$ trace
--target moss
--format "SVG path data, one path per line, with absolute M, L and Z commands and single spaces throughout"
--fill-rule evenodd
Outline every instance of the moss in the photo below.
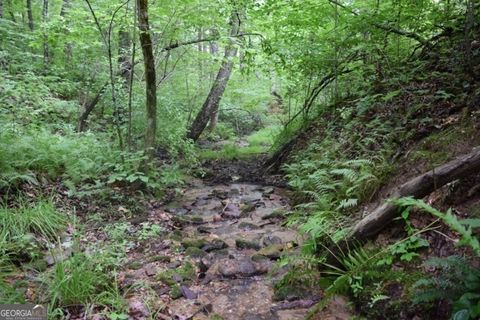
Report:
M 183 239 L 185 240 L 181 241 L 181 245 L 186 249 L 190 247 L 201 248 L 207 244 L 209 243 L 206 240 L 202 239 Z
M 171 257 L 163 255 L 156 255 L 149 257 L 147 260 L 147 262 L 160 262 L 167 263 L 171 262 Z
M 235 242 L 237 248 L 240 249 L 251 249 L 258 250 L 262 247 L 259 244 L 253 241 L 251 241 L 243 239 L 236 239 Z
M 159 272 L 156 276 L 156 279 L 162 282 L 167 285 L 172 286 L 178 282 L 173 279 L 174 275 L 178 275 L 182 280 L 181 282 L 194 280 L 196 273 L 195 267 L 191 263 L 187 262 L 184 266 L 181 266 L 175 269 L 170 269 Z
M 271 212 L 271 213 L 266 215 L 262 217 L 262 220 L 273 219 L 284 219 L 287 213 L 288 212 L 284 209 L 277 209 Z
M 213 316 L 212 314 L 209 318 L 209 320 L 222 320 L 224 319 L 220 316 L 215 314 Z
M 196 247 L 188 247 L 185 252 L 185 255 L 191 257 L 196 258 L 200 258 L 205 256 L 206 254 L 206 252 Z
M 182 239 L 182 233 L 178 230 L 174 230 L 170 235 L 170 239 L 176 241 L 181 241 Z
M 175 215 L 171 217 L 172 221 L 178 225 L 183 226 L 192 225 L 196 225 L 204 223 L 203 217 L 202 217 L 198 215 L 193 215 L 177 216 Z
M 138 261 L 134 261 L 130 263 L 129 263 L 127 267 L 130 269 L 135 270 L 137 270 L 141 268 L 142 267 L 142 263 Z
M 173 284 L 171 288 L 169 294 L 172 299 L 177 299 L 181 297 L 182 297 L 182 293 L 179 285 L 177 284 Z

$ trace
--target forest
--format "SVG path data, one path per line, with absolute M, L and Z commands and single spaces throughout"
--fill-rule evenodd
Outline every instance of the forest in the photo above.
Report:
M 139 320 L 153 319 L 230 320 L 480 319 L 480 2 L 473 0 L 0 0 L 0 318 L 20 305 L 40 305 L 46 319 Z

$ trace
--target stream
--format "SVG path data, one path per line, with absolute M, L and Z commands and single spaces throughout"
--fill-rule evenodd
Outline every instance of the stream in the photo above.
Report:
M 277 267 L 275 263 L 285 251 L 298 250 L 301 239 L 295 231 L 282 226 L 282 216 L 289 208 L 286 191 L 281 188 L 242 183 L 220 184 L 207 187 L 201 180 L 197 180 L 174 202 L 150 210 L 148 220 L 153 223 L 171 224 L 173 236 L 159 241 L 152 241 L 142 250 L 133 250 L 128 253 L 130 263 L 136 263 L 138 267 L 128 269 L 120 274 L 120 280 L 134 288 L 139 282 L 145 285 L 131 290 L 130 307 L 130 317 L 141 320 L 149 311 L 141 306 L 147 301 L 148 287 L 155 291 L 158 298 L 151 303 L 157 310 L 156 319 L 274 319 L 285 320 L 304 319 L 308 310 L 318 299 L 295 300 L 296 298 L 280 301 L 275 301 L 273 286 L 285 272 L 284 268 Z

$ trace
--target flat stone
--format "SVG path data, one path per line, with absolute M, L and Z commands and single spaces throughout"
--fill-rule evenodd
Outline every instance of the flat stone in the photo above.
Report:
M 226 242 L 220 239 L 215 239 L 210 242 L 204 245 L 202 248 L 205 252 L 209 252 L 224 249 L 228 247 L 228 246 Z
M 219 271 L 221 275 L 228 278 L 232 278 L 247 277 L 255 275 L 257 271 L 253 262 L 250 258 L 243 258 L 238 260 L 234 259 L 222 260 L 219 267 Z
M 181 287 L 180 285 L 180 290 L 183 296 L 187 299 L 192 300 L 197 298 L 198 296 L 198 294 L 187 287 L 183 285 Z
M 260 244 L 256 242 L 243 239 L 236 239 L 235 242 L 237 248 L 242 250 L 245 249 L 252 249 L 257 250 L 261 249 L 261 248 Z
M 145 270 L 145 274 L 150 277 L 156 275 L 157 271 L 157 267 L 156 269 L 154 266 L 148 266 Z
M 242 230 L 256 230 L 261 228 L 259 226 L 249 222 L 244 222 L 246 221 L 239 223 L 238 228 Z
M 262 239 L 261 241 L 263 246 L 265 247 L 273 245 L 282 244 L 282 240 L 280 237 L 272 235 L 265 235 Z
M 276 244 L 260 249 L 257 254 L 260 255 L 267 257 L 271 259 L 279 259 L 284 248 L 284 246 L 280 244 Z

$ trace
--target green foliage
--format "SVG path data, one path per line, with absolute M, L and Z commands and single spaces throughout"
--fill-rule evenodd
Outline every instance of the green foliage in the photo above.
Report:
M 87 256 L 81 253 L 75 253 L 71 258 L 56 263 L 55 267 L 45 275 L 43 282 L 46 292 L 46 301 L 49 301 L 49 308 L 54 312 L 59 312 L 58 308 L 74 305 L 86 305 L 92 303 L 100 304 L 112 303 L 113 300 L 118 299 L 118 293 L 113 278 L 101 268 L 103 261 L 94 256 Z
M 312 157 L 300 160 L 285 167 L 290 185 L 299 192 L 300 199 L 307 199 L 308 203 L 297 206 L 300 210 L 309 214 L 305 219 L 302 223 L 301 229 L 315 238 L 319 238 L 334 234 L 334 230 L 338 231 L 338 226 L 342 225 L 350 212 L 362 201 L 370 199 L 378 186 L 380 181 L 374 162 L 364 159 L 344 161 L 337 161 L 326 158 L 316 159 Z M 334 238 L 340 238 L 337 234 Z
M 480 289 L 480 270 L 471 266 L 464 258 L 457 256 L 451 256 L 444 258 L 431 258 L 423 264 L 427 268 L 436 270 L 435 274 L 417 281 L 414 285 L 415 292 L 412 298 L 414 303 L 429 303 L 441 300 L 453 301 L 453 308 L 452 319 L 458 320 L 463 319 L 477 319 L 480 314 L 480 294 L 478 293 Z
M 65 229 L 67 224 L 67 219 L 64 214 L 57 211 L 51 200 L 41 200 L 34 204 L 35 205 L 20 202 L 21 206 L 18 208 L 8 208 L 4 207 L 0 208 L 0 224 L 2 228 L 0 232 L 1 238 L 8 242 L 14 242 L 19 240 L 27 234 L 32 233 L 50 240 L 55 239 L 61 231 Z
M 463 246 L 467 246 L 471 247 L 476 254 L 480 256 L 480 245 L 479 238 L 473 234 L 471 225 L 475 225 L 479 223 L 477 219 L 471 219 L 464 223 L 455 216 L 450 209 L 445 213 L 443 213 L 430 206 L 421 200 L 410 198 L 402 198 L 395 201 L 397 205 L 405 207 L 416 207 L 440 219 L 454 231 L 460 234 L 461 239 L 456 245 Z

